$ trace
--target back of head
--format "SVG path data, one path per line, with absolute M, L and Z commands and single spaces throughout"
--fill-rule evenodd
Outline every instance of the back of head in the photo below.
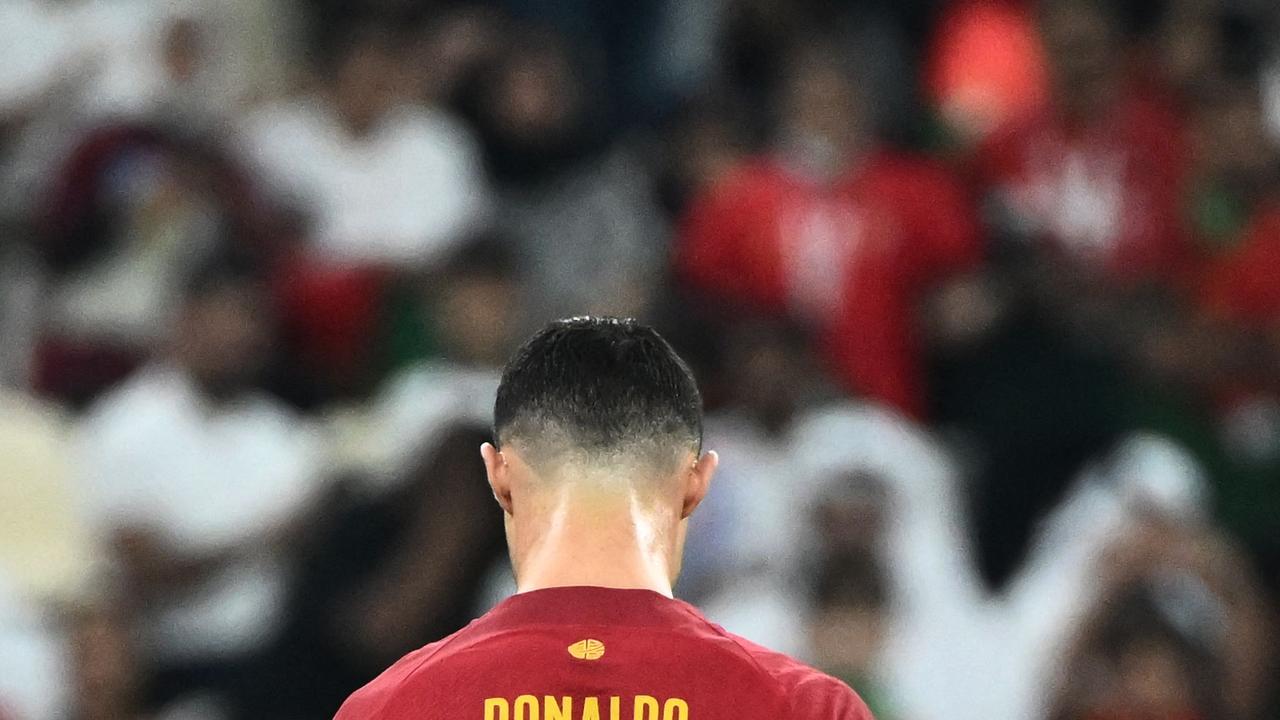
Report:
M 694 379 L 686 364 L 656 331 L 633 320 L 603 317 L 582 317 L 554 321 L 527 341 L 505 368 L 495 404 L 494 435 L 498 447 L 515 446 L 534 469 L 553 475 L 561 466 L 605 466 L 613 470 L 631 469 L 634 475 L 662 475 L 672 472 L 682 457 L 700 452 L 702 431 L 702 401 Z

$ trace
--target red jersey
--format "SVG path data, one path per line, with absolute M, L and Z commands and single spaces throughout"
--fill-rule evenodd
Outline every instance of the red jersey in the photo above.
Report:
M 1179 117 L 1163 101 L 1132 91 L 1090 123 L 1072 126 L 1050 109 L 994 133 L 979 150 L 977 162 L 980 183 L 995 193 L 1021 229 L 1037 240 L 1052 242 L 1054 250 L 1084 266 L 1096 268 L 1117 279 L 1179 279 L 1189 259 L 1189 240 L 1181 214 L 1188 174 L 1186 139 Z
M 531 591 L 513 596 L 454 635 L 409 654 L 352 697 L 339 710 L 336 720 L 867 720 L 872 717 L 861 699 L 842 682 L 735 636 L 710 623 L 691 605 L 645 590 L 568 587 Z
M 683 279 L 697 290 L 716 299 L 767 313 L 786 314 L 803 319 L 819 333 L 825 360 L 846 389 L 876 399 L 917 417 L 923 415 L 925 398 L 914 314 L 923 294 L 951 274 L 973 267 L 982 259 L 977 214 L 959 183 L 940 168 L 901 154 L 875 152 L 835 181 L 821 184 L 788 169 L 782 160 L 766 156 L 740 166 L 693 203 L 682 223 L 677 245 L 676 266 Z
M 1273 201 L 1258 212 L 1246 228 L 1240 244 L 1210 261 L 1201 289 L 1202 302 L 1211 313 L 1264 330 L 1280 325 L 1280 202 Z

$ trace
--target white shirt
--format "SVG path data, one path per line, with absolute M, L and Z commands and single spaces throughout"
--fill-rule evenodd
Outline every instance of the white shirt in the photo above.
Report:
M 440 260 L 473 228 L 487 204 L 478 151 L 466 128 L 439 112 L 406 106 L 390 113 L 365 137 L 352 137 L 330 106 L 314 98 L 269 106 L 251 116 L 240 135 L 244 150 L 262 173 L 280 191 L 313 212 L 315 248 L 321 256 L 339 263 L 362 262 L 425 266 Z
M 769 437 L 748 418 L 730 413 L 708 417 L 704 427 L 704 447 L 717 452 L 722 460 L 707 495 L 691 521 L 682 575 L 682 592 L 693 592 L 704 614 L 730 631 L 786 654 L 803 655 L 805 651 L 805 605 L 799 565 L 803 556 L 802 537 L 809 517 L 803 507 L 805 494 L 794 463 L 794 433 L 788 432 L 781 437 Z
M 47 615 L 25 599 L 6 580 L 4 569 L 0 567 L 0 714 L 12 712 L 17 720 L 53 720 L 66 717 L 69 693 L 67 648 Z
M 32 102 L 60 85 L 75 92 L 74 109 L 92 116 L 106 115 L 135 117 L 153 110 L 158 99 L 175 88 L 164 67 L 164 37 L 173 20 L 195 19 L 207 33 L 202 82 L 205 91 L 219 94 L 209 103 L 216 107 L 241 98 L 248 83 L 244 72 L 234 79 L 222 66 L 227 65 L 230 48 L 224 48 L 227 22 L 247 13 L 223 0 L 86 0 L 60 1 L 7 0 L 0 4 L 0 59 L 6 69 L 0 76 L 0 108 Z
M 488 427 L 491 423 L 496 393 L 501 378 L 498 369 L 465 367 L 444 361 L 428 361 L 411 366 L 394 376 L 373 403 L 371 414 L 371 432 L 366 445 L 376 449 L 375 468 L 391 473 L 403 472 L 416 455 L 438 440 L 440 433 L 457 423 Z
M 170 367 L 153 366 L 138 373 L 94 408 L 80 426 L 78 467 L 96 524 L 102 532 L 133 525 L 157 532 L 179 552 L 206 553 L 251 543 L 291 520 L 316 493 L 323 460 L 318 436 L 283 407 L 266 397 L 250 397 L 222 408 L 208 404 L 184 374 Z M 281 559 L 270 546 L 266 545 L 205 580 L 186 597 L 154 608 L 145 628 L 151 651 L 167 658 L 246 651 L 266 640 L 277 627 L 285 590 Z
M 927 435 L 903 418 L 871 404 L 841 403 L 800 416 L 782 438 L 769 439 L 745 420 L 731 416 L 707 419 L 705 445 L 721 454 L 722 468 L 691 527 L 689 543 L 695 564 L 709 542 L 717 545 L 731 579 L 702 605 L 710 618 L 754 641 L 803 657 L 809 654 L 805 621 L 808 609 L 801 578 L 819 545 L 813 525 L 817 506 L 834 488 L 830 483 L 853 472 L 863 471 L 885 481 L 890 496 L 882 557 L 891 592 L 886 644 L 876 664 L 883 683 L 908 717 L 947 717 L 940 712 L 982 677 L 970 651 L 981 636 L 988 615 L 967 543 L 952 463 Z
M 983 647 L 992 618 L 973 560 L 966 532 L 965 511 L 960 497 L 956 466 L 938 444 L 919 427 L 889 410 L 868 404 L 846 403 L 814 413 L 796 426 L 796 463 L 808 480 L 807 507 L 839 489 L 830 484 L 854 470 L 882 479 L 888 492 L 881 560 L 888 581 L 889 597 L 885 645 L 876 661 L 876 672 L 902 717 L 959 719 L 997 717 L 986 712 L 984 693 L 989 692 Z M 817 539 L 810 539 L 805 546 L 813 548 Z M 975 687 L 987 688 L 974 694 Z
M 1047 517 L 1030 548 L 1026 562 L 1011 582 L 1000 609 L 1004 621 L 991 641 L 1000 643 L 997 655 L 1003 659 L 1002 670 L 1008 679 L 1000 685 L 1011 690 L 1004 699 L 1003 716 L 1043 717 L 1060 669 L 1057 664 L 1080 629 L 1079 623 L 1097 605 L 1099 587 L 1095 579 L 1100 562 L 1109 547 L 1139 522 L 1142 513 L 1155 513 L 1178 523 L 1196 523 L 1207 514 L 1208 488 L 1202 467 L 1184 448 L 1161 436 L 1140 432 L 1129 436 L 1108 456 L 1088 465 L 1056 508 Z

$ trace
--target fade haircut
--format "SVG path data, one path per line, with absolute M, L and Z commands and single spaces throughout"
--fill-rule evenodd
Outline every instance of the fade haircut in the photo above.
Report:
M 526 451 L 532 464 L 585 460 L 629 464 L 650 469 L 670 469 L 686 452 L 700 453 L 702 438 L 702 400 L 692 373 L 668 342 L 653 329 L 634 320 L 608 317 L 577 317 L 552 322 L 528 340 L 505 367 L 497 395 L 494 413 L 494 439 L 499 448 L 512 441 Z

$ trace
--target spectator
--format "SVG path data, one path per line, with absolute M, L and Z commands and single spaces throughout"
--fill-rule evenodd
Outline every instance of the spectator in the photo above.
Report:
M 288 628 L 260 670 L 270 691 L 259 697 L 251 717 L 301 720 L 332 715 L 348 694 L 394 660 L 431 639 L 451 634 L 475 617 L 485 582 L 496 562 L 504 562 L 502 523 L 480 467 L 472 462 L 476 449 L 489 432 L 462 422 L 437 431 L 434 442 L 423 444 L 391 491 L 379 497 L 354 497 L 322 514 L 314 541 L 303 546 Z
M 824 359 L 845 389 L 919 417 L 925 414 L 925 392 L 916 308 L 929 293 L 979 260 L 977 220 L 960 187 L 940 169 L 877 145 L 870 131 L 865 111 L 872 99 L 864 98 L 832 49 L 809 48 L 794 56 L 779 101 L 779 127 L 772 149 L 746 161 L 691 204 L 682 221 L 675 259 L 682 280 L 703 296 L 735 307 L 792 317 L 807 325 L 818 338 Z
M 965 718 L 1021 717 L 1003 714 L 1001 703 L 1009 690 L 1006 680 L 993 672 L 999 651 L 995 643 L 1000 620 L 987 601 L 969 546 L 957 466 L 935 441 L 918 427 L 885 409 L 851 403 L 835 405 L 812 413 L 796 427 L 794 457 L 804 491 L 803 509 L 820 511 L 799 542 L 803 557 L 870 557 L 884 572 L 885 593 L 881 646 L 873 653 L 871 677 L 893 713 L 902 717 Z
M 1263 112 L 1256 88 L 1227 84 L 1203 99 L 1197 116 L 1198 184 L 1192 208 L 1203 271 L 1196 298 L 1193 326 L 1203 327 L 1216 362 L 1188 385 L 1199 401 L 1199 417 L 1209 426 L 1202 454 L 1211 462 L 1223 523 L 1247 543 L 1266 569 L 1265 578 L 1280 578 L 1280 535 L 1272 509 L 1280 500 L 1274 478 L 1280 466 L 1280 373 L 1275 372 L 1280 354 L 1280 287 L 1275 270 L 1280 262 L 1280 156 L 1265 129 Z M 1179 337 L 1181 346 L 1192 345 Z
M 1213 659 L 1207 658 L 1193 638 L 1184 637 L 1149 597 L 1137 589 L 1130 595 L 1113 601 L 1115 608 L 1097 621 L 1102 626 L 1095 629 L 1096 636 L 1088 638 L 1081 657 L 1074 659 L 1073 673 L 1083 677 L 1072 684 L 1072 695 L 1063 698 L 1064 705 L 1052 715 L 1057 718 L 1095 718 L 1099 720 L 1152 717 L 1189 719 L 1219 717 L 1223 711 L 1217 675 L 1220 671 Z
M 180 95 L 204 104 L 211 111 L 243 98 L 251 76 L 240 75 L 237 85 L 231 87 L 205 34 L 235 14 L 226 5 L 213 11 L 198 9 L 196 3 L 138 0 L 122 3 L 76 0 L 53 6 L 47 3 L 18 0 L 6 5 L 5 28 L 14 32 L 14 44 L 4 44 L 18 70 L 9 75 L 7 98 L 29 100 L 62 83 L 74 95 L 70 105 L 78 117 L 145 119 Z
M 335 42 L 327 64 L 317 69 L 318 89 L 303 98 L 273 103 L 254 113 L 243 125 L 241 144 L 254 165 L 281 194 L 300 205 L 313 219 L 313 251 L 317 261 L 342 265 L 386 265 L 404 268 L 428 268 L 448 255 L 480 219 L 487 204 L 487 192 L 472 139 L 466 129 L 439 109 L 410 104 L 408 86 L 400 65 L 404 48 L 394 31 L 374 24 L 349 30 Z
M 1271 271 L 1274 259 L 1280 254 L 1280 154 L 1266 134 L 1260 101 L 1254 89 L 1228 84 L 1200 103 L 1196 126 L 1199 183 L 1193 207 L 1200 250 L 1208 267 L 1202 290 L 1205 309 L 1218 319 L 1237 323 L 1263 333 L 1272 332 L 1280 315 L 1280 287 Z
M 1193 253 L 1182 209 L 1191 174 L 1184 127 L 1164 89 L 1136 64 L 1132 45 L 1125 45 L 1119 4 L 1084 0 L 1040 0 L 1035 12 L 1049 73 L 1050 91 L 1045 106 L 996 130 L 977 148 L 977 176 L 987 196 L 992 232 L 988 281 L 993 289 L 994 321 L 962 351 L 939 357 L 931 369 L 935 418 L 965 440 L 975 464 L 973 491 L 974 523 L 984 577 L 993 588 L 1002 585 L 1018 567 L 1037 522 L 1059 502 L 1081 469 L 1115 445 L 1134 423 L 1124 411 L 1129 398 L 1128 356 L 1150 332 L 1147 297 L 1181 293 L 1194 273 Z
M 46 191 L 49 178 L 77 141 L 103 124 L 132 124 L 168 121 L 192 134 L 223 132 L 251 96 L 282 83 L 284 59 L 261 46 L 287 47 L 284 29 L 289 12 L 259 0 L 207 3 L 134 0 L 119 2 L 96 0 L 13 0 L 0 7 L 0 67 L 7 68 L 0 80 L 0 126 L 12 124 L 13 135 L 3 170 L 7 186 L 0 196 L 0 201 L 32 202 Z
M 373 462 L 376 474 L 396 476 L 404 472 L 407 463 L 437 441 L 439 433 L 457 423 L 488 424 L 502 367 L 516 335 L 520 287 L 515 278 L 516 271 L 505 238 L 491 237 L 469 243 L 427 284 L 414 287 L 415 301 L 427 317 L 414 316 L 427 327 L 414 329 L 429 333 L 436 343 L 433 356 L 400 369 L 373 400 L 371 429 L 359 437 L 358 444 L 382 457 Z
M 1021 715 L 1047 712 L 1044 689 L 1060 679 L 1058 662 L 1076 632 L 1090 632 L 1079 620 L 1095 609 L 1104 613 L 1130 582 L 1146 576 L 1157 582 L 1159 604 L 1172 606 L 1189 602 L 1186 596 L 1162 597 L 1188 585 L 1172 577 L 1186 571 L 1201 579 L 1193 582 L 1218 583 L 1203 573 L 1215 562 L 1223 563 L 1211 575 L 1231 584 L 1219 586 L 1238 618 L 1222 648 L 1231 647 L 1239 684 L 1230 694 L 1242 702 L 1257 703 L 1257 674 L 1267 672 L 1267 641 L 1254 584 L 1236 551 L 1226 552 L 1216 538 L 1216 531 L 1207 521 L 1208 496 L 1202 469 L 1185 450 L 1165 439 L 1137 433 L 1084 473 L 1046 523 L 1026 564 L 1010 586 L 1006 599 L 1009 621 L 1003 626 L 1007 639 L 1003 669 L 1016 689 L 1004 711 Z M 1128 548 L 1131 561 L 1106 571 L 1113 548 Z
M 1102 595 L 1083 623 L 1062 667 L 1059 701 L 1052 718 L 1100 718 L 1164 717 L 1169 718 L 1260 717 L 1265 679 L 1276 658 L 1270 644 L 1271 623 L 1262 608 L 1255 581 L 1239 553 L 1214 532 L 1145 521 L 1116 542 L 1101 564 Z
M 245 688 L 246 664 L 280 629 L 286 584 L 284 548 L 319 491 L 323 458 L 317 436 L 281 405 L 253 389 L 271 327 L 263 287 L 247 265 L 218 259 L 192 275 L 176 320 L 169 352 L 101 400 L 82 423 L 76 464 L 92 514 L 119 568 L 126 609 L 138 615 L 142 660 L 155 673 L 152 702 L 167 702 L 200 690 L 214 692 L 232 708 Z
M 103 126 L 84 137 L 60 171 L 43 209 L 40 255 L 48 275 L 34 370 L 36 387 L 44 393 L 80 406 L 145 360 L 160 342 L 171 320 L 183 277 L 212 254 L 224 249 L 268 257 L 262 212 L 245 177 L 217 148 L 155 125 L 126 123 Z
M 722 405 L 706 417 L 703 443 L 726 458 L 700 510 L 700 521 L 692 524 L 679 589 L 681 595 L 695 600 L 717 621 L 759 642 L 803 652 L 803 629 L 797 625 L 804 606 L 800 584 L 805 514 L 796 510 L 806 502 L 805 486 L 795 475 L 796 426 L 807 417 L 804 407 L 825 395 L 803 333 L 775 321 L 743 319 L 725 334 L 715 377 L 723 378 Z M 706 383 L 707 390 L 714 395 L 716 384 Z M 750 524 L 741 523 L 743 517 L 753 518 Z
M 993 134 L 977 151 L 978 176 L 999 207 L 1001 232 L 1029 246 L 1034 255 L 1063 258 L 1064 265 L 1094 277 L 1128 281 L 1177 278 L 1187 267 L 1186 235 L 1179 213 L 1188 173 L 1184 132 L 1179 119 L 1162 99 L 1158 88 L 1136 84 L 1130 74 L 1116 4 L 1094 0 L 1043 0 L 1038 6 L 1040 30 L 1049 64 L 1051 91 L 1048 106 L 1028 119 L 1016 120 Z
M 523 276 L 525 325 L 540 327 L 547 319 L 591 313 L 638 315 L 647 311 L 665 256 L 665 229 L 648 172 L 633 148 L 609 145 L 589 102 L 596 90 L 585 82 L 558 38 L 517 27 L 512 35 L 521 35 L 479 77 L 473 90 L 472 111 L 485 147 L 487 163 L 497 188 L 500 208 L 494 221 L 514 241 Z
M 731 91 L 746 96 L 753 131 L 768 130 L 772 119 L 767 111 L 780 81 L 784 84 L 797 47 L 808 47 L 843 59 L 858 68 L 858 84 L 870 99 L 859 121 L 867 128 L 883 132 L 895 142 L 912 141 L 919 123 L 915 81 L 917 48 L 912 46 L 938 6 L 930 0 L 908 0 L 893 2 L 877 0 L 855 3 L 834 3 L 823 0 L 756 0 L 724 4 L 717 42 L 719 71 Z

